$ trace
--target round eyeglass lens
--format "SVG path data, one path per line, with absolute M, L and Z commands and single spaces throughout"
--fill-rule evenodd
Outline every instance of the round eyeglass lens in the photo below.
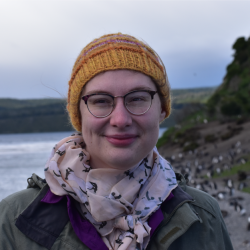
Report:
M 150 93 L 142 91 L 137 91 L 129 94 L 125 97 L 125 104 L 128 110 L 132 113 L 138 115 L 143 114 L 148 111 L 148 110 L 151 106 L 152 100 Z
M 112 112 L 113 106 L 113 98 L 107 95 L 97 94 L 99 95 L 94 95 L 89 97 L 87 104 L 89 110 L 94 116 L 99 117 L 104 117 L 108 115 Z

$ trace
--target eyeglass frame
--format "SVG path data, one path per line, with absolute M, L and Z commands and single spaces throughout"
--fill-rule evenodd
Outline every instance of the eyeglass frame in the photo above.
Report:
M 128 112 L 134 115 L 135 115 L 139 116 L 144 114 L 150 109 L 152 105 L 152 101 L 154 97 L 154 95 L 159 91 L 145 90 L 135 90 L 128 93 L 123 96 L 114 96 L 110 94 L 106 93 L 95 93 L 88 95 L 82 96 L 81 98 L 85 103 L 86 104 L 89 111 L 94 117 L 99 118 L 104 118 L 110 115 L 113 111 L 115 107 L 114 103 L 114 99 L 118 97 L 122 97 L 124 100 L 124 106 Z M 148 109 L 143 113 L 139 114 L 135 114 L 128 109 L 125 103 L 125 97 L 130 94 L 136 92 L 146 92 L 150 94 L 151 98 L 151 103 Z M 104 116 L 95 116 L 89 109 L 87 102 L 90 97 L 95 95 L 105 95 L 109 96 L 113 99 L 113 103 L 111 112 L 108 114 Z

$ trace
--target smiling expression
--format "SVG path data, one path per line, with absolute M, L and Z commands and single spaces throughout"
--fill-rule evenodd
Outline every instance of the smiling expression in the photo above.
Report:
M 152 100 L 152 105 L 146 113 L 138 116 L 130 113 L 125 107 L 123 98 L 119 97 L 115 99 L 115 106 L 113 111 L 109 116 L 102 118 L 95 117 L 88 111 L 87 106 L 82 99 L 80 103 L 80 109 L 82 120 L 82 134 L 86 145 L 86 149 L 90 154 L 91 157 L 90 164 L 92 168 L 112 168 L 126 170 L 138 163 L 151 152 L 158 139 L 159 127 L 159 123 L 164 119 L 166 112 L 162 111 L 160 99 L 157 93 Z M 122 96 L 134 90 L 144 89 L 148 90 L 157 91 L 156 87 L 151 78 L 142 73 L 128 70 L 118 70 L 114 71 L 107 71 L 96 76 L 89 81 L 82 91 L 82 96 L 97 93 L 107 93 L 116 96 Z

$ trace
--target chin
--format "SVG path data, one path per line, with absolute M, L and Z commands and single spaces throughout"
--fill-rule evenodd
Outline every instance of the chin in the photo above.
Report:
M 144 158 L 147 156 L 150 151 L 149 152 L 145 154 L 146 151 L 140 152 L 134 148 L 126 148 L 128 149 L 122 148 L 116 148 L 116 149 L 109 152 L 109 165 L 113 167 L 114 168 L 127 170 L 127 169 L 131 168 L 137 164 Z
M 137 163 L 137 161 L 133 155 L 129 153 L 124 152 L 124 148 L 120 155 L 119 152 L 114 153 L 109 155 L 109 165 L 115 168 L 123 169 L 127 169 L 132 167 L 133 166 Z M 139 159 L 138 161 L 140 161 Z

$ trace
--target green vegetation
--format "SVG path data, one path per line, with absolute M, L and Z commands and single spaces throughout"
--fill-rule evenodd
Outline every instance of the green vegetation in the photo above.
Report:
M 218 138 L 213 134 L 209 134 L 204 137 L 206 138 L 204 138 L 206 143 L 212 143 L 218 140 Z
M 185 147 L 184 145 L 183 151 L 186 152 L 191 151 L 189 150 L 193 151 L 200 146 L 199 145 L 197 142 L 193 141 L 189 142 L 188 141 Z
M 173 145 L 177 144 L 181 147 L 182 147 L 184 152 L 195 149 L 200 146 L 197 142 L 197 141 L 200 137 L 199 133 L 198 132 L 196 127 L 194 130 L 194 125 L 198 125 L 204 123 L 204 121 L 207 122 L 204 111 L 200 110 L 188 116 L 178 125 L 176 125 L 167 130 L 158 141 L 156 147 L 160 147 L 167 143 L 171 143 Z
M 250 187 L 246 187 L 242 189 L 243 192 L 250 193 Z
M 170 128 L 166 131 L 165 131 L 161 137 L 159 139 L 156 146 L 159 147 L 163 146 L 165 143 L 169 141 L 171 135 L 175 129 L 176 128 L 172 127 Z
M 247 40 L 243 37 L 239 37 L 235 42 L 232 47 L 235 52 L 233 56 L 234 58 L 231 64 L 227 65 L 227 72 L 222 84 L 215 92 L 207 102 L 207 106 L 210 113 L 221 114 L 228 117 L 233 116 L 244 115 L 249 116 L 250 110 L 250 52 L 250 36 Z
M 215 179 L 222 178 L 220 179 L 231 178 L 238 178 L 238 176 L 240 172 L 244 172 L 248 174 L 250 174 L 250 155 L 246 155 L 244 158 L 248 161 L 244 164 L 241 164 L 234 166 L 230 169 L 224 171 L 220 173 L 221 174 L 216 173 L 211 177 Z M 250 187 L 246 187 L 241 190 L 244 192 L 250 193 Z M 206 179 L 208 179 L 208 177 L 206 176 L 203 177 Z
M 233 167 L 230 169 L 226 170 L 219 174 L 216 173 L 213 177 L 213 178 L 217 178 L 221 177 L 219 178 L 231 177 L 238 174 L 239 171 L 248 171 L 249 173 L 250 169 L 250 162 L 248 161 L 247 163 L 238 165 Z
M 164 121 L 161 125 L 161 127 L 167 127 L 169 128 L 180 122 L 184 119 L 191 114 L 196 112 L 202 109 L 204 109 L 204 105 L 208 99 L 214 93 L 215 89 L 216 88 L 210 87 L 212 88 L 204 88 L 182 89 L 174 89 L 171 91 L 172 105 L 172 109 L 170 117 Z
M 183 147 L 183 151 L 187 151 L 196 149 L 199 145 L 197 142 L 198 138 L 199 140 L 199 135 L 197 129 L 197 125 L 206 123 L 212 120 L 212 118 L 207 118 L 207 114 L 205 110 L 201 105 L 200 110 L 199 110 L 195 112 L 188 115 L 184 110 L 182 111 L 186 114 L 179 124 L 177 124 L 166 131 L 158 141 L 156 147 L 160 147 L 167 143 L 177 144 L 182 147 Z M 195 130 L 194 126 L 196 126 Z
M 250 174 L 250 155 L 245 155 L 247 156 L 243 157 L 247 159 L 247 162 L 244 164 L 237 165 L 233 167 L 230 169 L 226 170 L 219 174 L 217 173 L 214 174 L 212 178 L 223 178 L 221 179 L 227 178 L 231 178 L 236 176 L 241 172 L 245 172 L 249 174 Z M 250 187 L 246 187 L 241 190 L 244 192 L 250 193 Z

